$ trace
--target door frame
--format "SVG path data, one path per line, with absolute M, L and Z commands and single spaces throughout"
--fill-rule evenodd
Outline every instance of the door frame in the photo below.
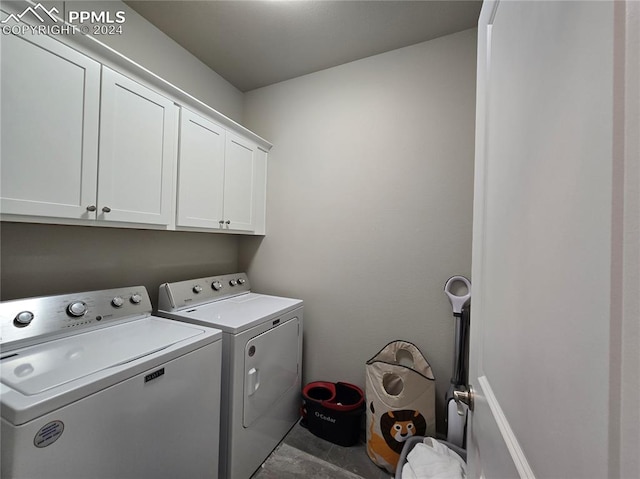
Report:
M 614 159 L 613 184 L 614 188 L 612 224 L 613 230 L 611 313 L 610 415 L 611 419 L 609 430 L 610 477 L 640 477 L 640 400 L 640 128 L 640 3 L 636 0 L 615 1 L 614 8 L 615 33 L 614 42 Z

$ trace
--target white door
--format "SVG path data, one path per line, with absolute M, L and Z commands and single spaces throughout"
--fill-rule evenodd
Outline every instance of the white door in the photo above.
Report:
M 100 64 L 49 37 L 28 32 L 24 35 L 3 34 L 1 44 L 1 189 L 2 196 L 0 207 L 2 214 L 34 215 L 51 217 L 95 219 L 94 207 L 96 197 Z
M 167 225 L 171 218 L 172 188 L 176 155 L 177 119 L 177 108 L 172 101 L 136 82 L 103 66 L 99 161 L 98 202 L 98 220 L 104 220 Z
M 224 206 L 225 228 L 236 230 L 254 230 L 254 193 L 255 169 L 257 146 L 235 135 L 228 133 L 226 142 L 225 165 Z
M 621 31 L 624 47 L 624 2 L 537 2 L 485 2 L 479 23 L 478 94 L 474 219 L 470 381 L 476 395 L 468 433 L 470 477 L 505 478 L 575 478 L 638 477 L 625 475 L 629 468 L 622 450 L 629 445 L 637 465 L 638 438 L 624 439 L 620 423 L 638 416 L 638 339 L 633 340 L 630 365 L 635 387 L 633 407 L 622 403 L 622 384 L 625 380 L 619 348 L 624 324 L 637 330 L 637 317 L 624 319 L 621 310 L 637 303 L 638 289 L 623 302 L 619 286 L 638 279 L 638 158 L 633 158 L 636 197 L 624 207 L 631 207 L 636 232 L 621 240 L 624 223 L 621 165 L 626 161 L 619 148 L 625 129 L 620 127 L 620 106 L 625 104 L 619 75 L 625 64 L 618 35 Z M 625 256 L 636 259 L 628 265 L 633 272 L 622 273 Z M 638 103 L 637 75 L 631 98 Z M 625 408 L 635 414 L 621 420 Z M 638 137 L 637 117 L 631 137 Z
M 178 174 L 178 186 L 177 225 L 181 226 L 211 228 L 220 229 L 223 218 L 223 194 L 225 151 L 225 130 L 220 126 L 187 110 L 182 107 L 181 114 L 179 163 Z

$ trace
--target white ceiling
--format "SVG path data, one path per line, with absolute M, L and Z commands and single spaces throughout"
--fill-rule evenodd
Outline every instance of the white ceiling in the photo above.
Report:
M 135 0 L 125 2 L 132 8 L 240 90 L 247 91 L 366 57 L 464 30 L 476 26 L 481 4 L 481 0 L 399 1 L 274 0 L 178 1 Z

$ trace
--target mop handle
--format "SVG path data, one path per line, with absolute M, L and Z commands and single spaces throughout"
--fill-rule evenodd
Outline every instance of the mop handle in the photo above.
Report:
M 467 381 L 467 373 L 465 363 L 465 359 L 467 355 L 466 349 L 466 344 L 469 332 L 469 310 L 465 308 L 460 317 L 456 317 L 454 358 L 453 375 L 451 379 L 451 383 L 457 386 L 466 385 Z
M 447 280 L 444 286 L 444 290 L 448 297 L 453 307 L 453 315 L 457 317 L 461 317 L 463 307 L 468 303 L 471 297 L 471 283 L 465 276 L 453 276 Z M 456 282 L 461 282 L 466 285 L 467 291 L 465 295 L 458 295 L 453 293 L 452 288 Z

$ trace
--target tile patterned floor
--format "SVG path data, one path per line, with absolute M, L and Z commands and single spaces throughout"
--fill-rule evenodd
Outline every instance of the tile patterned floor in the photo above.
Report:
M 393 476 L 374 465 L 368 457 L 364 440 L 351 447 L 343 447 L 316 437 L 306 429 L 296 424 L 281 443 L 279 451 L 271 455 L 263 467 L 255 473 L 252 479 L 286 479 L 300 477 L 307 479 L 341 478 L 350 479 L 388 479 Z

